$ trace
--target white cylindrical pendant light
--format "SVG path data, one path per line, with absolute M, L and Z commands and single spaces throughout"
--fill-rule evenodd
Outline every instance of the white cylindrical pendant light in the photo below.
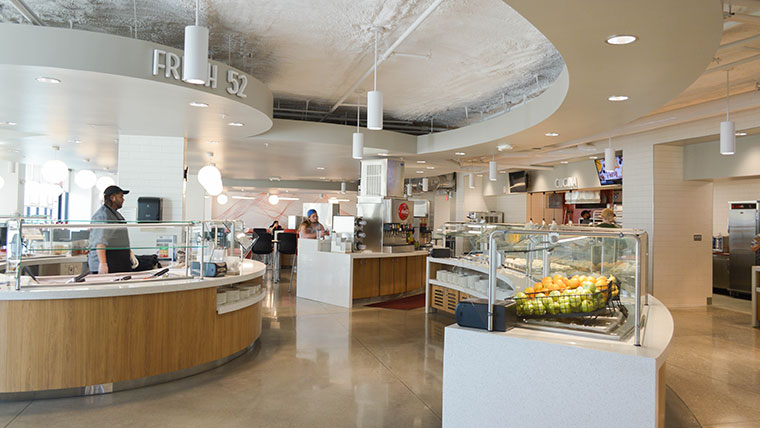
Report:
M 0 189 L 2 189 L 4 187 L 5 181 L 1 175 L 0 177 Z
M 492 181 L 496 181 L 497 179 L 497 161 L 493 160 L 489 162 L 489 180 Z
M 731 121 L 722 121 L 720 127 L 720 153 L 723 155 L 732 155 L 735 153 L 736 147 L 735 122 Z
M 474 174 L 472 173 L 470 173 L 468 177 L 468 186 L 470 189 L 474 189 Z
M 429 189 L 429 179 L 426 177 L 422 179 L 422 190 L 423 192 L 427 192 Z
M 208 55 L 209 33 L 208 28 L 199 25 L 199 0 L 196 0 L 195 21 L 195 25 L 186 26 L 185 30 L 183 68 L 182 80 L 188 83 L 202 85 L 208 81 Z
M 410 181 L 406 186 L 407 191 L 407 195 L 410 196 L 412 195 L 412 184 Z
M 367 128 L 373 130 L 382 130 L 383 126 L 383 95 L 381 91 L 376 90 L 368 92 L 367 119 Z
M 605 148 L 605 161 L 604 170 L 608 172 L 613 172 L 616 167 L 616 161 L 615 150 L 610 147 Z
M 353 135 L 353 142 L 352 157 L 355 159 L 363 159 L 364 138 L 364 134 L 356 131 Z
M 345 194 L 346 192 L 346 184 L 345 182 L 341 182 L 340 187 L 340 192 L 341 194 Z

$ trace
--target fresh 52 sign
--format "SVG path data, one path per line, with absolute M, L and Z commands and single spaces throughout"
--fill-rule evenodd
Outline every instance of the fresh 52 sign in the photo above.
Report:
M 161 71 L 165 78 L 172 78 L 175 80 L 181 80 L 181 58 L 179 55 L 159 49 L 154 49 L 153 53 L 152 74 L 157 77 Z M 226 73 L 226 81 L 228 85 L 225 89 L 228 94 L 243 98 L 248 96 L 244 92 L 248 82 L 248 77 L 229 68 Z M 213 89 L 217 89 L 218 66 L 213 64 L 209 63 L 209 78 L 205 86 Z

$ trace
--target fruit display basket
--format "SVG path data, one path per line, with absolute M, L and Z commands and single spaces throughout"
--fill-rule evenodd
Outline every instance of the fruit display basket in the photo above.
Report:
M 523 292 L 516 294 L 514 298 L 516 305 L 517 316 L 524 319 L 565 318 L 581 318 L 585 321 L 590 321 L 602 315 L 612 315 L 615 310 L 619 310 L 627 317 L 627 310 L 620 302 L 619 294 L 620 286 L 619 281 L 614 277 L 574 277 L 570 280 L 557 275 L 553 278 L 548 277 L 533 287 L 528 288 Z

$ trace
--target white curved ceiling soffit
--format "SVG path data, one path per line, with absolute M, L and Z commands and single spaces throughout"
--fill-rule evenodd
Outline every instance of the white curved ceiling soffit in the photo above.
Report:
M 563 65 L 562 58 L 547 39 L 519 14 L 500 0 L 449 0 L 442 2 L 379 68 L 378 85 L 385 94 L 385 114 L 389 127 L 415 133 L 427 132 L 430 120 L 436 129 L 449 129 L 467 124 L 541 93 L 558 77 Z M 378 45 L 379 53 L 386 51 L 435 0 L 322 0 L 234 1 L 201 0 L 200 22 L 211 29 L 210 51 L 213 59 L 225 62 L 256 77 L 271 89 L 275 98 L 275 118 L 319 120 L 347 93 L 346 103 L 356 104 L 358 96 L 349 90 L 373 62 L 373 27 L 382 28 Z M 136 24 L 137 37 L 177 48 L 183 45 L 183 27 L 192 22 L 195 2 L 191 0 L 130 1 L 112 0 L 24 0 L 46 25 L 97 31 L 131 37 Z M 340 123 L 355 118 L 355 107 L 350 105 L 337 108 L 326 120 Z M 0 3 L 0 16 L 9 21 L 24 21 L 10 4 Z M 371 77 L 359 85 L 363 92 L 371 88 Z

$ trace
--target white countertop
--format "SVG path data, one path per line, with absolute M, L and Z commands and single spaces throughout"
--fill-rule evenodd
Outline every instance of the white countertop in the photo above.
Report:
M 94 283 L 90 284 L 84 283 L 74 284 L 52 285 L 48 286 L 40 285 L 25 286 L 20 290 L 16 290 L 8 286 L 0 286 L 0 300 L 38 300 L 90 298 L 150 294 L 190 290 L 223 286 L 248 281 L 263 276 L 267 266 L 260 262 L 252 260 L 244 260 L 240 266 L 240 273 L 228 275 L 224 277 L 163 279 L 144 281 L 133 281 L 98 283 L 94 282 L 100 275 L 93 275 L 86 277 Z M 134 278 L 149 274 L 149 272 L 135 272 L 131 274 Z M 185 269 L 169 271 L 178 275 L 184 275 Z

